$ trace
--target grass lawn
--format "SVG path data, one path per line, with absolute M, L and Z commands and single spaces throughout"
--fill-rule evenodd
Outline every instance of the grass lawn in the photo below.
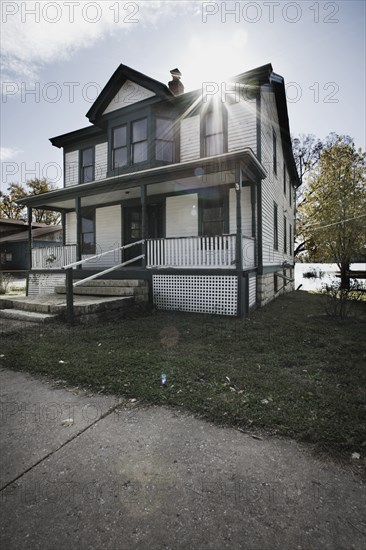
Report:
M 172 406 L 195 413 L 213 421 L 256 433 L 285 435 L 314 444 L 316 450 L 328 453 L 335 457 L 350 457 L 353 452 L 361 453 L 361 463 L 366 451 L 365 357 L 366 302 L 357 304 L 357 315 L 342 322 L 324 315 L 323 296 L 299 291 L 281 297 L 244 320 L 222 317 L 163 312 L 156 312 L 142 317 L 89 327 L 78 326 L 71 328 L 61 325 L 36 326 L 26 331 L 2 335 L 0 366 L 51 376 L 66 383 L 137 399 L 141 402 Z M 161 387 L 161 373 L 167 374 L 167 387 Z

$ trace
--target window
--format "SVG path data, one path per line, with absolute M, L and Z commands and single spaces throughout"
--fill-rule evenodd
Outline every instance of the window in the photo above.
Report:
M 147 136 L 147 118 L 142 119 L 132 123 L 131 155 L 133 164 L 139 163 L 145 161 L 147 161 L 148 157 Z
M 292 239 L 292 226 L 293 225 L 289 224 L 289 252 L 291 256 L 293 252 L 292 249 L 292 244 L 293 246 Z
M 273 229 L 274 235 L 274 249 L 277 250 L 278 250 L 278 207 L 276 203 L 274 203 L 274 225 Z
M 286 172 L 286 165 L 284 162 L 283 167 L 283 189 L 284 195 L 286 195 L 287 189 Z
M 278 278 L 277 274 L 274 274 L 274 293 L 277 293 L 278 291 Z
M 287 254 L 287 221 L 285 216 L 283 219 L 283 224 L 284 224 L 283 228 L 284 234 L 284 254 Z
M 94 164 L 93 160 L 94 152 L 93 148 L 89 148 L 81 150 L 81 183 L 86 183 L 94 180 Z
M 293 191 L 290 179 L 289 182 L 289 204 L 292 205 L 292 197 Z
M 115 169 L 127 165 L 127 129 L 126 125 L 114 129 L 112 138 L 113 142 L 112 147 L 112 165 L 113 169 Z
M 224 197 L 217 197 L 204 200 L 202 207 L 202 236 L 213 236 L 222 235 L 224 232 L 225 221 L 224 214 Z
M 277 174 L 277 142 L 276 133 L 274 129 L 272 129 L 273 133 L 273 170 L 274 174 Z
M 224 135 L 223 112 L 210 111 L 205 115 L 204 128 L 204 156 L 212 156 L 221 154 L 225 152 L 224 141 Z
M 81 254 L 86 255 L 95 254 L 95 209 L 83 209 L 81 213 Z
M 156 135 L 155 152 L 156 160 L 168 162 L 173 162 L 174 158 L 174 146 L 173 125 L 173 121 L 168 119 L 160 118 L 156 118 Z

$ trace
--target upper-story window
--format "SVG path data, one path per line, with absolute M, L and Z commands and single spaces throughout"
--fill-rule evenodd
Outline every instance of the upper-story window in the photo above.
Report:
M 172 120 L 158 117 L 156 120 L 156 131 L 155 154 L 156 160 L 168 162 L 173 162 L 174 158 L 174 143 L 173 122 Z
M 224 112 L 222 109 L 212 109 L 206 113 L 204 120 L 203 133 L 204 147 L 203 156 L 212 156 L 221 154 L 226 152 L 225 125 Z
M 145 118 L 140 120 L 132 122 L 131 157 L 133 164 L 146 161 L 148 160 L 148 152 L 147 129 L 147 118 Z
M 273 170 L 274 174 L 277 174 L 277 140 L 276 133 L 274 129 L 272 129 L 273 148 Z
M 112 164 L 113 168 L 118 168 L 127 165 L 127 126 L 123 125 L 114 129 L 112 139 Z
M 81 183 L 86 183 L 94 180 L 94 152 L 93 148 L 89 148 L 81 150 Z
M 286 169 L 286 165 L 284 162 L 283 167 L 283 190 L 285 196 L 287 191 L 287 186 Z

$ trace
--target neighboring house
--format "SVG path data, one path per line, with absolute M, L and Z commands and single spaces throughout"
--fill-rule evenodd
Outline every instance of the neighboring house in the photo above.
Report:
M 0 219 L 0 271 L 28 271 L 30 259 L 29 256 L 29 228 L 28 223 L 22 220 Z M 33 222 L 32 225 L 32 243 L 34 261 L 39 256 L 46 260 L 43 253 L 40 249 L 49 246 L 62 246 L 62 227 L 57 225 L 49 225 Z M 44 267 L 48 266 L 50 262 L 46 262 Z
M 150 282 L 152 300 L 158 308 L 232 315 L 242 315 L 274 298 L 280 292 L 293 289 L 293 241 L 295 229 L 294 190 L 299 183 L 292 151 L 284 81 L 269 64 L 234 77 L 227 82 L 206 84 L 205 89 L 185 93 L 178 69 L 171 71 L 172 79 L 167 86 L 124 65 L 119 66 L 86 115 L 92 125 L 51 139 L 51 144 L 64 150 L 64 188 L 18 201 L 30 209 L 37 207 L 61 212 L 65 229 L 63 264 L 99 255 L 74 272 L 78 277 L 131 262 L 101 277 L 142 278 Z M 137 243 L 122 250 L 118 248 L 131 243 Z

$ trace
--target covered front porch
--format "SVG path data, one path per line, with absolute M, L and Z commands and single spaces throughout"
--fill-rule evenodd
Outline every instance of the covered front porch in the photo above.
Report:
M 226 154 L 209 159 L 131 173 L 85 184 L 74 185 L 40 196 L 26 198 L 30 217 L 34 207 L 60 211 L 63 219 L 63 244 L 50 246 L 42 250 L 32 249 L 32 231 L 29 231 L 30 269 L 59 269 L 69 264 L 86 260 L 78 266 L 84 269 L 101 269 L 119 265 L 136 257 L 143 256 L 136 264 L 148 269 L 180 268 L 207 269 L 251 269 L 257 265 L 257 184 L 264 175 L 264 170 L 250 149 L 243 152 Z
M 194 301 L 199 303 L 197 311 L 226 313 L 226 302 L 232 315 L 249 309 L 249 288 L 255 300 L 255 275 L 258 264 L 258 184 L 266 173 L 250 149 L 238 153 L 229 153 L 214 158 L 146 170 L 89 183 L 76 185 L 25 200 L 31 217 L 33 207 L 58 210 L 62 213 L 64 233 L 63 244 L 36 250 L 31 248 L 32 236 L 30 231 L 30 274 L 39 271 L 54 273 L 66 270 L 73 273 L 74 286 L 83 285 L 85 280 L 109 277 L 143 277 L 151 286 L 152 301 L 166 308 L 195 311 Z M 246 297 L 245 308 L 242 303 L 244 293 Z

